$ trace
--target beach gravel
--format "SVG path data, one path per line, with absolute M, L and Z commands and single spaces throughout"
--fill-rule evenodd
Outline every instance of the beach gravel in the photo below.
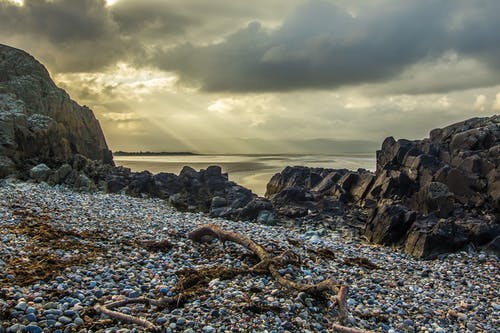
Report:
M 186 235 L 198 225 L 213 223 L 248 236 L 275 254 L 289 248 L 301 256 L 301 265 L 281 267 L 280 273 L 304 283 L 312 283 L 331 278 L 349 285 L 348 305 L 350 312 L 350 325 L 379 332 L 499 332 L 500 322 L 499 278 L 500 268 L 498 257 L 471 249 L 430 261 L 417 260 L 398 250 L 367 244 L 340 231 L 318 230 L 314 226 L 290 227 L 272 226 L 210 218 L 203 214 L 183 213 L 172 209 L 162 200 L 95 193 L 77 193 L 66 188 L 4 180 L 0 186 L 0 332 L 142 332 L 142 327 L 110 320 L 98 311 L 99 305 L 127 297 L 151 297 L 172 296 L 179 269 L 219 265 L 238 267 L 256 262 L 245 249 L 233 244 L 193 244 Z M 169 332 L 326 332 L 336 319 L 336 310 L 306 294 L 284 289 L 267 275 L 240 275 L 228 280 L 213 279 L 201 294 L 176 309 L 162 309 L 133 305 L 121 308 L 121 312 L 145 318 Z M 140 246 L 141 242 L 168 239 L 172 248 L 156 251 Z M 345 259 L 363 257 L 380 268 L 374 268 L 345 264 Z M 46 264 L 47 258 L 61 264 L 49 272 L 38 272 L 28 267 Z M 22 226 L 28 220 L 38 222 L 44 233 L 39 237 Z M 60 231 L 60 238 L 50 239 L 51 248 L 42 248 L 46 240 L 40 239 L 54 230 Z M 328 256 L 319 255 L 318 249 L 329 249 Z M 46 273 L 44 280 L 36 280 L 36 275 Z M 12 262 L 19 264 L 13 271 Z

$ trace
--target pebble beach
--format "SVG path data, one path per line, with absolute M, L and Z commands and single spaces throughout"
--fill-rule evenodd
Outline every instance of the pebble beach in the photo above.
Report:
M 417 260 L 396 249 L 368 244 L 341 231 L 311 225 L 299 227 L 271 226 L 209 218 L 203 214 L 178 212 L 159 199 L 137 198 L 116 194 L 74 192 L 64 187 L 4 180 L 0 185 L 0 332 L 143 332 L 143 327 L 113 320 L 100 313 L 98 306 L 127 297 L 148 297 L 175 296 L 174 287 L 181 269 L 221 265 L 235 268 L 253 264 L 248 250 L 239 246 L 215 241 L 208 244 L 194 244 L 186 235 L 198 226 L 211 223 L 249 237 L 274 253 L 290 250 L 301 257 L 300 265 L 283 266 L 280 273 L 303 283 L 316 283 L 328 277 L 349 286 L 348 303 L 350 314 L 348 326 L 379 332 L 500 332 L 500 264 L 497 257 L 472 248 L 431 261 Z M 337 309 L 306 294 L 283 288 L 269 276 L 247 274 L 227 280 L 213 279 L 202 294 L 175 309 L 161 309 L 136 305 L 120 308 L 121 312 L 144 318 L 163 328 L 167 332 L 330 332 L 331 324 L 337 321 Z M 166 239 L 173 245 L 169 250 L 155 251 L 139 246 L 140 242 Z M 365 258 L 373 267 L 345 263 L 352 258 Z M 318 255 L 317 249 L 328 249 L 329 256 Z M 42 238 L 50 233 L 59 235 L 49 240 Z M 40 267 L 52 267 L 49 271 L 40 272 Z M 50 259 L 58 264 L 50 266 Z M 43 233 L 37 236 L 37 227 Z

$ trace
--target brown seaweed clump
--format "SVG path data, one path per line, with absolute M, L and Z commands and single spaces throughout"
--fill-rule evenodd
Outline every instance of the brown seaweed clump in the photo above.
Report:
M 30 211 L 22 210 L 15 210 L 12 215 L 20 215 L 22 219 L 19 224 L 5 227 L 1 232 L 28 236 L 27 244 L 22 251 L 15 256 L 6 257 L 4 269 L 4 276 L 0 277 L 0 287 L 6 287 L 14 285 L 24 286 L 42 280 L 46 280 L 56 276 L 69 267 L 85 264 L 102 252 L 101 248 L 93 243 L 98 238 L 91 233 L 79 233 L 72 230 L 63 230 L 50 225 L 51 217 L 45 214 L 36 214 Z M 13 278 L 6 278 L 9 274 Z

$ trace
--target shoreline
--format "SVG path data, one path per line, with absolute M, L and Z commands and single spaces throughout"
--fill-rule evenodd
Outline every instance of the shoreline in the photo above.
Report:
M 350 288 L 348 299 L 352 326 L 382 332 L 443 332 L 460 331 L 493 332 L 500 322 L 497 300 L 498 281 L 494 278 L 499 266 L 496 256 L 472 251 L 447 255 L 438 260 L 426 261 L 416 259 L 394 249 L 364 243 L 340 231 L 333 231 L 320 227 L 289 228 L 215 219 L 196 213 L 180 213 L 167 206 L 164 200 L 135 198 L 119 194 L 79 193 L 60 186 L 52 187 L 47 185 L 4 181 L 0 187 L 0 220 L 3 245 L 2 272 L 11 257 L 28 257 L 30 245 L 38 241 L 23 233 L 9 233 L 8 227 L 18 225 L 24 220 L 19 211 L 30 211 L 33 216 L 46 216 L 44 222 L 56 228 L 99 237 L 91 240 L 83 237 L 77 240 L 103 250 L 83 264 L 68 267 L 43 282 L 21 286 L 8 285 L 2 280 L 2 292 L 5 296 L 2 306 L 11 317 L 0 319 L 4 331 L 18 323 L 26 325 L 32 307 L 36 320 L 30 325 L 52 330 L 74 327 L 83 330 L 86 314 L 95 325 L 102 318 L 93 308 L 114 299 L 136 296 L 156 297 L 172 289 L 179 269 L 217 264 L 237 267 L 249 259 L 240 255 L 246 251 L 229 243 L 225 249 L 218 243 L 203 245 L 193 244 L 185 235 L 197 225 L 209 222 L 246 235 L 263 245 L 275 244 L 284 249 L 291 249 L 303 258 L 301 266 L 286 268 L 283 274 L 289 274 L 299 281 L 319 281 L 328 277 L 345 282 Z M 277 283 L 265 276 L 242 275 L 229 280 L 210 282 L 205 294 L 191 300 L 182 308 L 170 310 L 143 309 L 140 315 L 172 332 L 212 332 L 228 330 L 265 332 L 324 331 L 336 320 L 335 310 L 325 308 L 313 299 L 282 289 Z M 168 238 L 174 247 L 166 252 L 151 252 L 133 245 L 134 240 Z M 342 264 L 344 259 L 357 256 L 365 257 L 382 268 L 374 270 Z M 103 332 L 113 327 L 128 332 L 141 327 L 112 321 L 92 331 Z M 326 247 L 335 252 L 335 259 L 315 258 L 310 249 Z M 78 255 L 74 250 L 53 249 L 62 259 Z M 255 313 L 240 304 L 252 304 L 271 309 L 263 313 Z M 299 248 L 287 242 L 290 237 L 300 242 Z M 135 312 L 137 308 L 133 307 L 127 311 Z

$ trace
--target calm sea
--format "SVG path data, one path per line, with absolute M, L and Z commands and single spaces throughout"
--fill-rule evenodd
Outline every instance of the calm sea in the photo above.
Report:
M 133 172 L 147 170 L 153 173 L 166 172 L 178 174 L 183 166 L 187 165 L 197 170 L 213 165 L 220 165 L 225 173 L 229 173 L 229 179 L 250 189 L 258 195 L 264 195 L 267 183 L 274 174 L 279 172 L 287 166 L 301 166 L 331 168 L 337 169 L 344 168 L 355 170 L 359 168 L 374 170 L 376 161 L 374 154 L 359 154 L 355 155 L 180 155 L 158 156 L 114 156 L 115 164 L 131 168 Z

